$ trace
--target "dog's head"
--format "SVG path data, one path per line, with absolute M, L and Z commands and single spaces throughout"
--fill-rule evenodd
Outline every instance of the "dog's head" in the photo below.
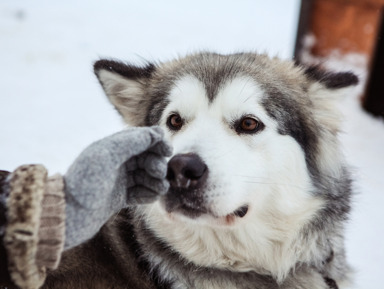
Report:
M 188 226 L 196 224 L 217 227 L 255 226 L 258 236 L 268 235 L 267 240 L 288 238 L 286 231 L 298 232 L 318 211 L 327 206 L 328 178 L 338 179 L 343 172 L 343 164 L 337 143 L 339 116 L 333 105 L 334 99 L 343 89 L 357 83 L 357 77 L 350 73 L 326 73 L 317 67 L 304 68 L 289 61 L 283 61 L 252 53 L 227 55 L 201 53 L 166 63 L 150 64 L 140 67 L 115 61 L 101 60 L 95 63 L 95 72 L 108 97 L 127 123 L 134 126 L 162 126 L 174 148 L 174 153 L 169 162 L 168 178 L 171 185 L 169 193 L 155 205 L 161 217 L 168 218 L 168 222 L 188 222 Z M 157 211 L 152 208 L 149 212 Z

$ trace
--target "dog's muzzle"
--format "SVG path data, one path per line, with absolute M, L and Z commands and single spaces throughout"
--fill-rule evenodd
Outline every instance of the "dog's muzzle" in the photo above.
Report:
M 169 213 L 173 212 L 177 212 L 191 218 L 196 218 L 204 214 L 209 214 L 213 216 L 216 216 L 209 208 L 205 199 L 204 191 L 205 191 L 209 171 L 207 166 L 197 154 L 189 153 L 191 154 L 180 154 L 176 155 L 169 161 L 168 166 L 167 178 L 170 184 L 170 190 L 164 197 L 165 208 Z M 226 216 L 227 220 L 235 217 L 244 217 L 248 211 L 248 205 L 244 205 L 235 211 Z

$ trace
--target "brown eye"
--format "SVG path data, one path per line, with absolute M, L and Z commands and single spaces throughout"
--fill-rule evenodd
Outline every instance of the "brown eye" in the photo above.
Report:
M 236 131 L 239 133 L 255 133 L 261 129 L 262 127 L 262 123 L 255 119 L 251 117 L 245 117 L 241 119 L 237 127 L 236 126 Z
M 173 114 L 168 118 L 167 123 L 168 127 L 172 130 L 180 130 L 183 124 L 183 120 L 180 116 L 179 114 Z

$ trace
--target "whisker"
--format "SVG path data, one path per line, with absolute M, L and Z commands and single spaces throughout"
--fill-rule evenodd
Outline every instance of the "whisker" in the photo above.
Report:
M 239 177 L 251 179 L 252 180 L 246 180 L 242 182 L 248 183 L 252 183 L 266 185 L 271 185 L 288 186 L 297 188 L 301 189 L 305 189 L 304 188 L 298 185 L 289 183 L 282 183 L 276 182 L 269 178 L 263 177 L 250 176 L 240 175 L 234 175 L 235 177 Z
M 230 149 L 226 152 L 223 152 L 215 156 L 216 155 L 212 156 L 215 158 L 220 158 L 224 157 L 232 152 L 232 149 Z
M 249 181 L 242 181 L 245 183 L 251 183 L 265 185 L 274 185 L 283 186 L 292 187 L 304 190 L 304 188 L 300 186 L 292 184 L 282 183 L 270 182 L 272 183 L 265 182 Z
M 116 219 L 122 210 L 122 208 L 116 213 L 115 214 L 115 215 L 112 221 L 113 222 L 115 222 Z
M 250 81 L 250 79 L 246 79 L 248 80 L 244 83 L 244 85 L 240 91 L 238 95 L 239 97 L 241 95 L 249 81 Z M 244 103 L 249 100 L 252 96 L 253 95 L 250 96 L 245 100 L 242 102 Z

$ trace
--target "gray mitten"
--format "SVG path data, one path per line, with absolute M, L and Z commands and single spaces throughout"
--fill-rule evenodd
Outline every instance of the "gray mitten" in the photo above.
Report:
M 171 155 L 171 148 L 163 139 L 163 133 L 159 127 L 141 127 L 128 129 L 105 138 L 92 144 L 84 150 L 71 166 L 64 177 L 66 200 L 66 230 L 65 249 L 75 246 L 92 237 L 111 216 L 123 208 L 132 205 L 143 204 L 155 201 L 159 196 L 164 194 L 168 191 L 169 185 L 165 178 L 167 171 L 167 163 L 165 157 Z

